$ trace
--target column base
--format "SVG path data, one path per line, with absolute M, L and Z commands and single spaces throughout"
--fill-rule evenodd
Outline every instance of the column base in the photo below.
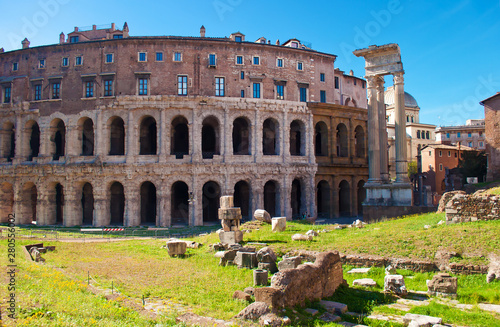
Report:
M 411 206 L 413 197 L 412 194 L 412 186 L 408 183 L 403 183 L 381 184 L 369 183 L 367 182 L 364 187 L 367 193 L 366 198 L 364 204 L 372 206 Z

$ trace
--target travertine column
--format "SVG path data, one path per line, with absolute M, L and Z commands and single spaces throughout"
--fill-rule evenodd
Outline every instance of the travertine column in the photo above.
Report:
M 379 124 L 379 131 L 380 153 L 380 171 L 381 179 L 383 183 L 388 183 L 389 181 L 388 163 L 387 146 L 388 143 L 387 130 L 386 110 L 384 89 L 384 81 L 383 77 L 378 78 L 377 89 L 378 110 Z
M 166 162 L 166 157 L 168 153 L 167 146 L 166 148 L 168 138 L 166 125 L 167 127 L 166 112 L 166 111 L 163 107 L 160 111 L 160 120 L 159 122 L 160 126 L 158 135 L 158 143 L 157 141 L 158 146 L 159 162 L 163 163 Z
M 128 120 L 126 124 L 127 128 L 126 135 L 126 161 L 127 163 L 131 163 L 135 161 L 136 151 L 135 152 L 136 147 L 136 143 L 138 143 L 138 140 L 134 132 L 135 132 L 135 124 L 134 120 L 133 111 L 129 109 L 128 116 Z
M 394 74 L 394 86 L 395 108 L 395 137 L 396 159 L 396 183 L 408 183 L 407 168 L 407 147 L 406 124 L 404 102 L 404 72 L 398 72 Z
M 110 215 L 110 203 L 109 199 L 104 195 L 99 195 L 96 191 L 94 199 L 94 218 L 93 225 L 94 227 L 109 226 L 111 218 Z
M 63 225 L 66 227 L 70 227 L 82 224 L 82 212 L 81 199 L 78 199 L 76 187 L 73 185 L 66 185 L 69 186 L 64 189 L 63 219 Z
M 15 158 L 20 158 L 22 155 L 22 134 L 21 121 L 21 117 L 18 113 L 18 115 L 16 115 L 16 123 L 14 132 L 15 134 L 15 145 L 14 154 Z
M 98 109 L 96 116 L 96 122 L 94 126 L 94 154 L 97 156 L 101 157 L 107 154 L 105 150 L 105 134 L 106 128 L 103 124 L 102 111 Z
M 379 84 L 380 76 L 367 76 L 368 109 L 368 131 L 369 139 L 368 137 L 369 167 L 369 175 L 368 184 L 377 184 L 381 182 L 380 173 L 380 151 L 379 124 L 378 102 L 377 89 L 377 85 Z

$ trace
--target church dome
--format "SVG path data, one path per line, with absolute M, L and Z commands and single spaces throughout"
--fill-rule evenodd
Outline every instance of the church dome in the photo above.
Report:
M 390 106 L 394 105 L 394 87 L 393 86 L 389 87 L 388 87 L 386 91 L 385 90 L 384 100 L 386 105 Z M 417 108 L 418 106 L 417 102 L 413 96 L 406 92 L 405 93 L 405 98 L 404 96 L 405 102 L 405 107 L 413 108 Z

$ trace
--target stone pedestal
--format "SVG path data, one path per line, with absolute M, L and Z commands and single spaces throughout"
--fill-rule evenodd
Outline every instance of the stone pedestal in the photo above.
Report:
M 243 234 L 241 231 L 237 230 L 238 231 L 223 231 L 219 233 L 219 238 L 222 244 L 223 243 L 230 244 L 234 244 L 239 243 L 243 241 Z
M 241 242 L 243 239 L 243 235 L 239 228 L 242 217 L 241 213 L 241 209 L 233 207 L 234 203 L 233 196 L 222 196 L 220 199 L 220 204 L 221 206 L 218 211 L 218 216 L 221 221 L 221 224 L 223 231 L 219 233 L 219 236 L 221 243 L 233 244 Z
M 272 231 L 275 232 L 282 232 L 286 230 L 286 217 L 274 217 L 276 218 L 272 218 Z
M 170 241 L 166 243 L 168 251 L 169 256 L 174 257 L 172 256 L 180 255 L 184 255 L 186 251 L 187 247 L 186 243 L 183 241 Z
M 254 286 L 267 286 L 268 282 L 268 271 L 264 269 L 257 269 L 253 271 L 253 274 Z

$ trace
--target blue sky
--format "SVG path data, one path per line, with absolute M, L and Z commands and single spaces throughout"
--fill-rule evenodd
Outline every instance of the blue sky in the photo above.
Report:
M 415 97 L 421 109 L 420 122 L 441 125 L 464 124 L 466 119 L 484 118 L 484 109 L 478 102 L 500 91 L 500 0 L 442 0 L 438 1 L 392 0 L 351 1 L 343 0 L 309 1 L 214 0 L 154 1 L 36 0 L 10 1 L 1 0 L 0 10 L 3 14 L 0 23 L 0 47 L 4 47 L 6 51 L 20 48 L 20 41 L 27 36 L 33 46 L 58 43 L 60 32 L 69 33 L 77 26 L 101 25 L 115 22 L 120 29 L 126 20 L 132 36 L 168 35 L 197 36 L 201 25 L 206 26 L 207 36 L 229 36 L 231 32 L 241 31 L 250 42 L 262 36 L 275 42 L 277 38 L 282 42 L 293 37 L 312 45 L 312 49 L 337 55 L 336 67 L 348 72 L 352 69 L 356 76 L 364 76 L 364 60 L 353 55 L 352 50 L 374 44 L 398 43 L 401 48 L 403 64 L 405 71 L 405 90 Z M 392 85 L 392 79 L 386 78 L 386 86 Z

